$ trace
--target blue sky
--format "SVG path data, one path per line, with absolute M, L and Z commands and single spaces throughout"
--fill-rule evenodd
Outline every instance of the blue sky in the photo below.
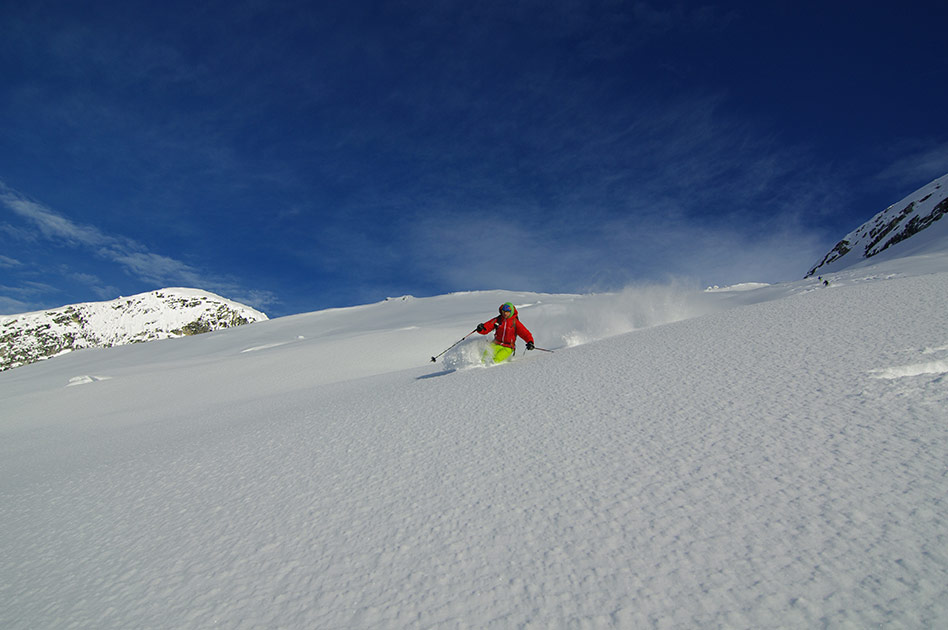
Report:
M 707 3 L 539 1 L 228 2 L 2 3 L 0 16 L 0 313 L 13 313 L 176 286 L 198 287 L 253 305 L 274 316 L 376 301 L 389 296 L 497 288 L 551 292 L 601 291 L 674 278 L 695 285 L 799 279 L 843 235 L 885 207 L 948 171 L 948 57 L 943 40 L 948 8 L 940 1 L 874 8 L 873 3 Z

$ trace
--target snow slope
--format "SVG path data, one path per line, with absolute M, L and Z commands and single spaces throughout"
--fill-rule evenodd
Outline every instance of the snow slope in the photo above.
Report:
M 199 336 L 82 352 L 0 373 L 0 620 L 2 628 L 559 628 L 944 627 L 948 622 L 948 308 L 948 255 L 944 251 L 831 274 L 829 288 L 813 280 L 746 290 L 704 292 L 677 287 L 645 287 L 611 295 L 561 296 L 491 292 L 404 299 L 273 320 Z M 462 337 L 506 300 L 515 302 L 540 345 L 556 353 L 520 352 L 511 364 L 476 368 L 477 334 L 435 364 L 428 359 Z

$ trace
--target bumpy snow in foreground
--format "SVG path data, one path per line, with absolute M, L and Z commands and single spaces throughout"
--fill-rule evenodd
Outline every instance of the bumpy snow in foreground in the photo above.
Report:
M 826 288 L 815 280 L 739 291 L 691 291 L 667 286 L 585 297 L 487 292 L 389 302 L 283 318 L 201 336 L 105 350 L 88 350 L 0 374 L 0 628 L 55 628 L 760 627 L 947 627 L 948 607 L 948 255 L 895 260 L 835 273 Z M 519 351 L 513 363 L 490 368 L 472 367 L 480 341 L 475 335 L 434 365 L 430 358 L 468 333 L 510 299 L 547 353 Z

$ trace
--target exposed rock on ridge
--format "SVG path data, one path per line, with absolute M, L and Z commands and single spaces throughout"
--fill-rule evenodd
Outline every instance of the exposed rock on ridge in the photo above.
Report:
M 916 236 L 930 228 L 948 212 L 948 174 L 916 191 L 904 199 L 881 212 L 842 239 L 821 261 L 809 270 L 805 277 L 810 277 L 819 272 L 835 271 L 875 256 L 902 242 L 914 237 L 913 242 L 919 240 Z
M 268 319 L 264 313 L 205 291 L 181 288 L 168 288 L 109 301 L 78 304 L 42 311 L 0 317 L 0 371 L 20 366 L 82 348 L 107 347 L 198 334 Z

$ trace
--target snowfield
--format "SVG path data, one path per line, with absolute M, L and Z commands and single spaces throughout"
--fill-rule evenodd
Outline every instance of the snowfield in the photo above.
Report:
M 0 374 L 0 628 L 97 628 L 922 628 L 948 626 L 948 253 L 930 254 L 841 270 L 817 280 L 707 292 L 672 286 L 630 289 L 620 294 L 581 296 L 489 292 L 410 298 L 277 319 L 199 336 L 100 350 L 86 350 Z M 429 358 L 463 337 L 509 299 L 547 353 L 518 351 L 513 363 L 487 368 L 475 366 L 481 337 L 475 334 L 434 365 Z

